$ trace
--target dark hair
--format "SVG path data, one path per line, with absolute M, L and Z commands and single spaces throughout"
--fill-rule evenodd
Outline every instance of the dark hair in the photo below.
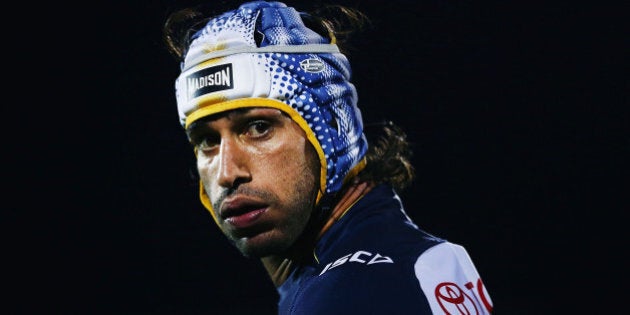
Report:
M 190 44 L 192 35 L 200 29 L 212 18 L 225 11 L 235 9 L 227 6 L 226 1 L 219 1 L 176 10 L 169 14 L 163 26 L 163 40 L 169 53 L 179 60 L 183 59 Z M 306 26 L 324 36 L 334 34 L 337 45 L 342 53 L 347 53 L 351 44 L 349 40 L 352 34 L 361 30 L 370 25 L 370 21 L 366 15 L 357 9 L 333 4 L 317 5 L 309 12 L 301 12 L 301 16 Z
M 368 142 L 367 163 L 366 168 L 357 175 L 362 180 L 377 183 L 387 183 L 399 190 L 406 188 L 414 178 L 415 174 L 414 169 L 410 162 L 412 152 L 406 138 L 406 134 L 390 120 L 379 123 L 365 125 L 365 131 Z M 309 12 L 302 14 L 303 22 L 311 29 L 321 34 L 333 34 L 336 38 L 336 43 L 342 52 L 347 53 L 351 50 L 351 35 L 370 25 L 370 21 L 368 17 L 357 9 L 338 5 L 320 5 Z M 180 61 L 184 58 L 191 40 L 192 35 L 206 24 L 208 20 L 220 13 L 228 10 L 224 2 L 207 5 L 201 5 L 176 11 L 169 15 L 163 27 L 163 38 L 170 53 Z
M 358 174 L 359 178 L 363 181 L 367 181 L 377 183 L 387 183 L 393 186 L 396 190 L 401 190 L 409 186 L 415 177 L 415 171 L 410 160 L 412 155 L 412 151 L 406 135 L 401 128 L 389 120 L 379 123 L 365 125 L 365 133 L 368 140 L 368 151 L 366 155 L 367 163 L 365 169 Z

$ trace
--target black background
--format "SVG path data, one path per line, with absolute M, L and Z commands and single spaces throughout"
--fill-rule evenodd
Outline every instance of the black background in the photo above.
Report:
M 401 192 L 408 214 L 424 229 L 466 247 L 482 277 L 499 314 L 601 314 L 608 310 L 625 310 L 619 293 L 627 288 L 627 265 L 620 255 L 627 253 L 627 235 L 622 218 L 627 206 L 628 121 L 627 102 L 627 31 L 622 24 L 623 11 L 607 4 L 585 6 L 570 2 L 542 2 L 392 1 L 337 1 L 361 9 L 372 19 L 372 27 L 356 36 L 350 58 L 365 123 L 391 119 L 405 129 L 416 153 L 412 159 L 418 175 L 413 187 Z M 5 230 L 6 301 L 14 313 L 30 313 L 31 307 L 52 314 L 274 314 L 277 294 L 258 262 L 243 258 L 224 239 L 197 198 L 197 184 L 190 175 L 195 161 L 178 121 L 173 88 L 179 63 L 165 51 L 160 31 L 168 12 L 200 1 L 159 1 L 99 2 L 68 6 L 52 3 L 8 11 L 18 19 L 6 36 L 18 37 L 4 49 L 18 56 L 7 56 L 5 68 L 18 74 L 6 116 L 12 121 L 6 156 L 10 191 L 7 208 L 9 228 Z M 306 7 L 318 2 L 301 1 Z

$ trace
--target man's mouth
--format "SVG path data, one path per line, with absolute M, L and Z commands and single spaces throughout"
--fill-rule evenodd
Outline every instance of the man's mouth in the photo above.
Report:
M 231 216 L 225 219 L 225 221 L 232 226 L 237 229 L 242 229 L 250 227 L 254 225 L 259 217 L 267 210 L 266 206 L 265 208 L 256 209 L 244 213 L 239 215 Z
M 253 226 L 263 213 L 267 212 L 268 205 L 247 197 L 248 196 L 237 196 L 226 199 L 223 203 L 220 211 L 220 215 L 224 220 L 224 221 L 236 229 L 244 229 Z

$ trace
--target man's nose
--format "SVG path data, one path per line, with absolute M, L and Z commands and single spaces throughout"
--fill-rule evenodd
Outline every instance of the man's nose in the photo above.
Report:
M 238 140 L 231 138 L 223 138 L 220 145 L 219 156 L 218 185 L 227 188 L 236 188 L 240 183 L 251 181 L 251 176 L 248 166 L 249 157 L 247 155 L 246 151 L 238 141 Z

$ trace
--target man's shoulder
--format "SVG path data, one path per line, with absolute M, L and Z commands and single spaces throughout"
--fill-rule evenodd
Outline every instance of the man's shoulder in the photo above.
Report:
M 307 281 L 296 298 L 294 306 L 304 306 L 331 314 L 346 312 L 359 314 L 363 311 L 377 313 L 411 311 L 415 314 L 431 314 L 439 310 L 450 309 L 462 309 L 475 310 L 480 314 L 488 314 L 492 307 L 492 302 L 473 263 L 464 248 L 459 245 L 444 241 L 436 242 L 426 249 L 404 256 L 390 254 L 386 251 L 374 251 L 357 249 L 328 262 L 322 262 L 321 272 Z
M 410 311 L 416 314 L 431 314 L 428 302 L 415 275 L 414 268 L 414 261 L 423 254 L 421 250 L 410 251 L 403 255 L 396 249 L 361 247 L 359 246 L 336 257 L 332 256 L 324 261 L 320 261 L 320 269 L 308 279 L 301 288 L 294 301 L 293 306 L 301 308 L 309 314 L 338 314 L 344 313 L 359 314 L 364 312 L 371 313 L 397 313 Z M 318 310 L 314 313 L 307 312 Z

